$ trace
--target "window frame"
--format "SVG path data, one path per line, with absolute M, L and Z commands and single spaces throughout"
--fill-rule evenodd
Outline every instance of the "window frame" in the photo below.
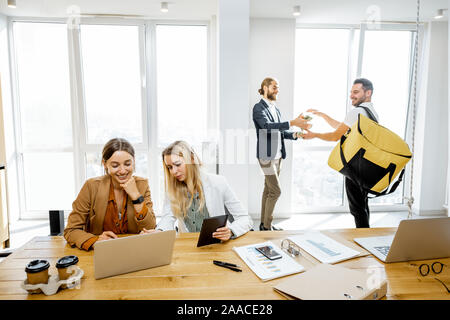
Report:
M 352 85 L 353 75 L 357 78 L 361 76 L 363 58 L 362 54 L 364 49 L 365 32 L 367 29 L 367 23 L 355 24 L 324 24 L 296 23 L 296 30 L 301 29 L 347 29 L 350 33 L 348 46 L 349 58 L 347 68 L 347 91 L 349 92 Z M 415 41 L 414 32 L 416 32 L 416 25 L 412 23 L 380 23 L 377 27 L 376 31 L 410 31 L 411 35 L 410 56 L 409 93 L 406 118 L 405 132 L 404 139 L 409 142 L 407 133 L 411 124 L 409 115 L 411 107 L 411 85 L 413 68 L 414 42 Z M 343 201 L 341 206 L 309 206 L 297 207 L 292 211 L 296 213 L 339 213 L 348 212 L 348 200 L 346 195 L 344 181 L 343 183 Z M 407 185 L 410 180 L 410 170 L 406 170 L 403 180 L 402 191 L 403 199 L 403 203 L 399 204 L 369 204 L 370 210 L 374 212 L 393 211 L 407 211 L 408 207 L 404 200 Z M 330 151 L 335 147 L 323 146 L 302 146 L 298 149 L 302 151 Z M 352 56 L 353 52 L 352 50 L 353 42 L 357 30 L 359 31 L 358 54 L 357 58 Z M 346 112 L 350 111 L 350 99 L 348 94 L 347 97 Z M 350 59 L 356 59 L 356 68 L 355 73 L 352 73 L 352 65 L 355 61 Z M 293 193 L 296 188 L 292 188 Z M 290 206 L 294 206 L 293 201 Z M 368 29 L 371 31 L 374 29 Z M 290 169 L 293 171 L 293 167 Z M 293 198 L 296 196 L 293 194 Z
M 73 73 L 71 77 L 74 84 L 72 91 L 76 94 L 72 108 L 73 112 L 73 121 L 77 123 L 73 126 L 79 129 L 79 134 L 73 134 L 79 137 L 76 143 L 78 147 L 76 153 L 78 169 L 76 190 L 80 189 L 86 179 L 86 164 L 85 155 L 90 152 L 94 152 L 101 153 L 104 144 L 88 143 L 87 138 L 87 120 L 83 71 L 81 43 L 81 31 L 78 27 L 68 31 L 71 35 L 69 41 L 74 50 L 69 50 L 74 62 L 73 69 Z M 146 78 L 145 47 L 145 23 L 144 21 L 103 18 L 80 18 L 80 25 L 105 25 L 128 26 L 137 26 L 139 31 L 139 58 L 140 64 L 141 86 L 142 142 L 132 144 L 137 154 L 144 153 L 148 153 L 149 146 L 148 117 L 148 107 L 147 96 L 145 93 L 147 86 Z
M 153 20 L 148 23 L 147 41 L 150 45 L 146 47 L 149 64 L 147 71 L 149 75 L 148 80 L 149 82 L 148 87 L 152 89 L 147 91 L 147 94 L 151 95 L 149 114 L 150 133 L 149 150 L 150 154 L 153 154 L 156 161 L 149 161 L 149 173 L 156 178 L 149 179 L 150 188 L 152 191 L 152 198 L 154 202 L 155 214 L 158 216 L 162 211 L 164 196 L 160 187 L 160 176 L 162 168 L 162 164 L 159 160 L 161 154 L 165 147 L 158 145 L 158 129 L 157 125 L 158 117 L 157 92 L 157 64 L 156 41 L 156 28 L 158 25 L 179 26 L 205 26 L 207 33 L 207 99 L 207 124 L 208 130 L 213 130 L 218 128 L 218 124 L 209 120 L 216 111 L 216 105 L 212 98 L 213 95 L 211 83 L 213 66 L 211 68 L 211 55 L 212 49 L 211 44 L 213 41 L 210 22 L 193 20 L 194 21 L 182 20 L 167 21 L 165 20 Z
M 216 113 L 216 104 L 213 99 L 212 87 L 209 80 L 213 79 L 214 73 L 211 64 L 211 53 L 213 49 L 214 38 L 209 21 L 161 20 L 93 17 L 91 18 L 80 18 L 80 24 L 138 26 L 139 30 L 139 52 L 141 79 L 142 123 L 143 142 L 133 144 L 137 154 L 147 154 L 148 158 L 147 167 L 149 182 L 156 215 L 162 210 L 162 202 L 154 200 L 162 198 L 159 182 L 157 177 L 161 164 L 157 159 L 162 150 L 157 144 L 156 53 L 156 25 L 205 26 L 207 31 L 207 113 L 207 120 Z M 91 152 L 101 152 L 103 145 L 97 144 L 89 144 L 87 140 L 87 129 L 81 47 L 81 33 L 79 28 L 67 29 L 68 36 L 69 56 L 70 98 L 72 126 L 72 148 L 36 149 L 36 152 L 60 151 L 73 152 L 74 161 L 75 187 L 76 193 L 80 190 L 86 179 L 86 165 L 85 154 Z M 48 211 L 27 211 L 24 178 L 23 151 L 21 132 L 21 123 L 17 65 L 14 42 L 13 26 L 15 22 L 58 23 L 67 25 L 67 19 L 61 18 L 13 17 L 8 17 L 8 35 L 13 103 L 14 109 L 14 124 L 16 156 L 18 161 L 17 170 L 14 174 L 19 184 L 19 219 L 48 219 Z M 214 122 L 208 121 L 208 130 L 217 128 Z M 66 218 L 71 210 L 65 210 Z M 154 155 L 150 159 L 149 155 Z
M 26 192 L 24 172 L 24 153 L 68 152 L 72 152 L 75 156 L 74 148 L 29 148 L 25 149 L 22 142 L 22 132 L 21 123 L 22 115 L 19 92 L 19 79 L 15 40 L 14 37 L 14 22 L 27 23 L 44 23 L 65 24 L 67 20 L 59 18 L 51 19 L 46 19 L 15 17 L 9 17 L 7 22 L 8 28 L 9 56 L 10 60 L 11 82 L 13 114 L 15 141 L 15 154 L 17 162 L 16 170 L 15 174 L 17 178 L 18 184 L 19 216 L 21 219 L 48 218 L 48 213 L 43 213 L 39 210 L 27 210 L 26 203 Z M 68 53 L 70 60 L 70 51 Z

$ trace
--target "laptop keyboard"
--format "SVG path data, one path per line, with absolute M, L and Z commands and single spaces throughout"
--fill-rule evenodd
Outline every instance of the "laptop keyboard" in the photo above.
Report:
M 390 246 L 378 246 L 373 248 L 375 248 L 375 249 L 385 256 L 387 256 L 388 252 L 389 252 Z

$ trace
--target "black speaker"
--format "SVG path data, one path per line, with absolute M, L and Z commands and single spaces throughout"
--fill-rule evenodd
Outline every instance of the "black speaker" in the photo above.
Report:
M 49 212 L 50 232 L 50 236 L 57 236 L 62 235 L 64 228 L 64 211 L 62 210 L 50 210 Z

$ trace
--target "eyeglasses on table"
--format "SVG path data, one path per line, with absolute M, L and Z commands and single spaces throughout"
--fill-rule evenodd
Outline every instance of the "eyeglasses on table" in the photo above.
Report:
M 447 265 L 442 263 L 438 261 L 435 261 L 437 262 L 433 262 L 431 265 L 425 263 L 420 265 L 418 268 L 421 275 L 421 276 L 425 277 L 429 275 L 431 270 L 434 274 L 441 274 L 444 268 L 444 266 L 448 267 Z M 437 278 L 433 278 L 439 282 L 444 286 L 448 293 L 450 293 L 450 290 L 443 281 Z M 412 264 L 412 265 L 417 266 L 416 264 Z
M 288 239 L 283 239 L 281 243 L 281 248 L 287 252 L 287 253 L 293 257 L 301 256 L 300 247 L 290 240 Z

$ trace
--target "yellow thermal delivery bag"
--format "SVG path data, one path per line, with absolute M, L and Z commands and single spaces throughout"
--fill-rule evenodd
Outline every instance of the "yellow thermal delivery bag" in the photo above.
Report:
M 328 161 L 329 166 L 360 185 L 362 189 L 373 195 L 378 196 L 385 195 L 394 192 L 401 181 L 404 173 L 404 168 L 412 156 L 412 154 L 407 144 L 398 135 L 374 121 L 359 113 L 357 122 L 353 125 L 348 133 L 342 137 L 340 141 L 331 152 Z M 389 186 L 393 180 L 400 173 L 399 178 L 388 191 Z

